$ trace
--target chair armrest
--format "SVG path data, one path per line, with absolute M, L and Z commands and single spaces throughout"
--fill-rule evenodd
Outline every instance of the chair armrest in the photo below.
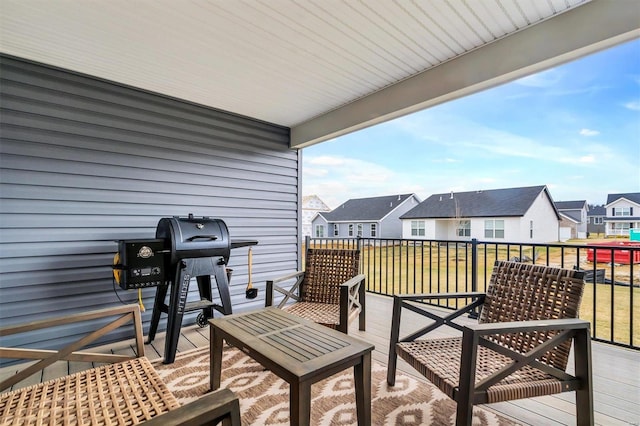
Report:
M 482 292 L 457 292 L 455 293 L 433 293 L 415 294 L 395 295 L 393 299 L 397 298 L 401 300 L 412 300 L 439 299 L 454 299 L 465 298 L 482 297 L 486 294 Z
M 447 325 L 461 331 L 463 327 L 451 321 L 483 304 L 486 294 L 481 292 L 457 292 L 454 293 L 418 294 L 396 295 L 394 297 L 391 330 L 391 344 L 394 345 L 399 341 L 413 340 L 443 325 Z M 415 305 L 406 302 L 428 300 L 430 299 L 472 299 L 472 302 L 444 317 L 439 316 Z M 423 328 L 419 331 L 403 339 L 399 339 L 399 332 L 402 308 L 410 310 L 422 316 L 432 319 L 435 323 L 427 327 Z
M 296 300 L 299 299 L 298 293 L 299 287 L 304 277 L 305 271 L 298 271 L 270 280 L 266 280 L 266 286 L 265 307 L 273 306 L 275 292 L 285 295 L 284 299 L 279 303 L 278 307 L 282 308 L 289 298 Z M 296 279 L 295 283 L 287 290 L 278 285 L 279 283 L 290 280 L 295 278 Z
M 224 425 L 240 425 L 240 417 L 239 402 L 237 396 L 229 389 L 223 388 L 207 394 L 195 400 L 176 409 L 145 422 L 144 424 L 150 426 L 164 426 L 217 424 L 221 419 L 225 418 Z
M 304 274 L 304 271 L 298 271 L 291 273 L 271 280 L 267 280 L 267 284 L 269 282 L 276 284 L 293 278 L 297 278 L 303 274 Z
M 502 322 L 475 324 L 472 324 L 462 327 L 470 332 L 480 336 L 485 335 L 535 331 L 565 330 L 580 329 L 589 329 L 590 325 L 589 321 L 576 318 L 574 319 L 558 319 L 508 322 Z
M 398 295 L 394 296 L 389 344 L 388 379 L 388 383 L 391 384 L 395 382 L 395 371 L 397 359 L 396 348 L 396 343 L 401 342 L 412 341 L 444 325 L 448 326 L 460 331 L 464 328 L 459 324 L 453 322 L 453 320 L 483 304 L 486 294 L 481 292 L 467 292 L 459 293 L 416 294 Z M 460 299 L 467 298 L 475 299 L 472 302 L 444 317 L 439 316 L 407 302 L 429 299 Z M 403 307 L 415 313 L 433 320 L 432 324 L 421 328 L 402 338 L 400 336 L 400 328 L 402 312 Z

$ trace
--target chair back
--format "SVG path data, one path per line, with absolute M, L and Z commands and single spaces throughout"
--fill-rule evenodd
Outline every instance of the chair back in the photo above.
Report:
M 357 249 L 317 249 L 309 248 L 306 253 L 305 266 L 305 276 L 300 288 L 301 301 L 306 302 L 318 303 L 339 304 L 339 285 L 356 276 L 359 272 L 360 258 L 360 251 Z
M 583 273 L 576 270 L 496 260 L 479 319 L 480 323 L 557 319 L 577 318 L 584 286 Z M 544 342 L 557 332 L 539 332 L 519 333 L 487 337 L 495 342 L 519 352 L 524 353 Z M 567 340 L 549 352 L 540 361 L 565 371 L 572 340 Z

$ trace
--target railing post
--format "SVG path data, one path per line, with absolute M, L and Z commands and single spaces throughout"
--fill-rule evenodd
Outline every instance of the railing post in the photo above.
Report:
M 477 268 L 478 253 L 477 252 L 478 243 L 476 238 L 471 239 L 471 271 L 472 275 L 471 280 L 471 291 L 476 292 L 478 288 L 477 283 L 478 279 L 477 274 L 478 269 Z
M 471 243 L 471 291 L 474 292 L 478 291 L 478 268 L 477 264 L 478 258 L 478 241 L 476 238 L 472 238 Z M 479 314 L 477 306 L 469 315 L 470 318 L 477 319 Z

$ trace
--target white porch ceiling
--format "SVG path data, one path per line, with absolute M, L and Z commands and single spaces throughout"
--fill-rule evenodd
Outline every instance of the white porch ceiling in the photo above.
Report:
M 0 52 L 52 65 L 292 128 L 292 148 L 306 146 L 514 79 L 640 36 L 640 2 L 636 0 L 207 0 L 180 1 L 176 0 L 0 0 Z

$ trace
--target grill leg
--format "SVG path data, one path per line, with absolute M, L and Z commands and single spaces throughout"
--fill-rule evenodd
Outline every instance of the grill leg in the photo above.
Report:
M 165 354 L 163 363 L 169 364 L 174 363 L 178 340 L 180 336 L 182 321 L 188 293 L 191 276 L 187 268 L 187 262 L 181 261 L 171 290 L 170 301 L 168 308 L 168 317 L 165 347 Z
M 159 322 L 161 315 L 162 309 L 165 302 L 166 295 L 169 285 L 161 285 L 156 288 L 156 293 L 155 298 L 149 330 L 147 343 L 151 343 L 154 339 L 158 328 Z
M 232 314 L 232 308 L 230 296 L 229 285 L 229 281 L 224 260 L 221 258 L 216 262 L 214 259 L 215 264 L 214 269 L 215 273 L 215 277 L 218 289 L 222 307 L 222 312 L 224 315 L 228 315 Z

